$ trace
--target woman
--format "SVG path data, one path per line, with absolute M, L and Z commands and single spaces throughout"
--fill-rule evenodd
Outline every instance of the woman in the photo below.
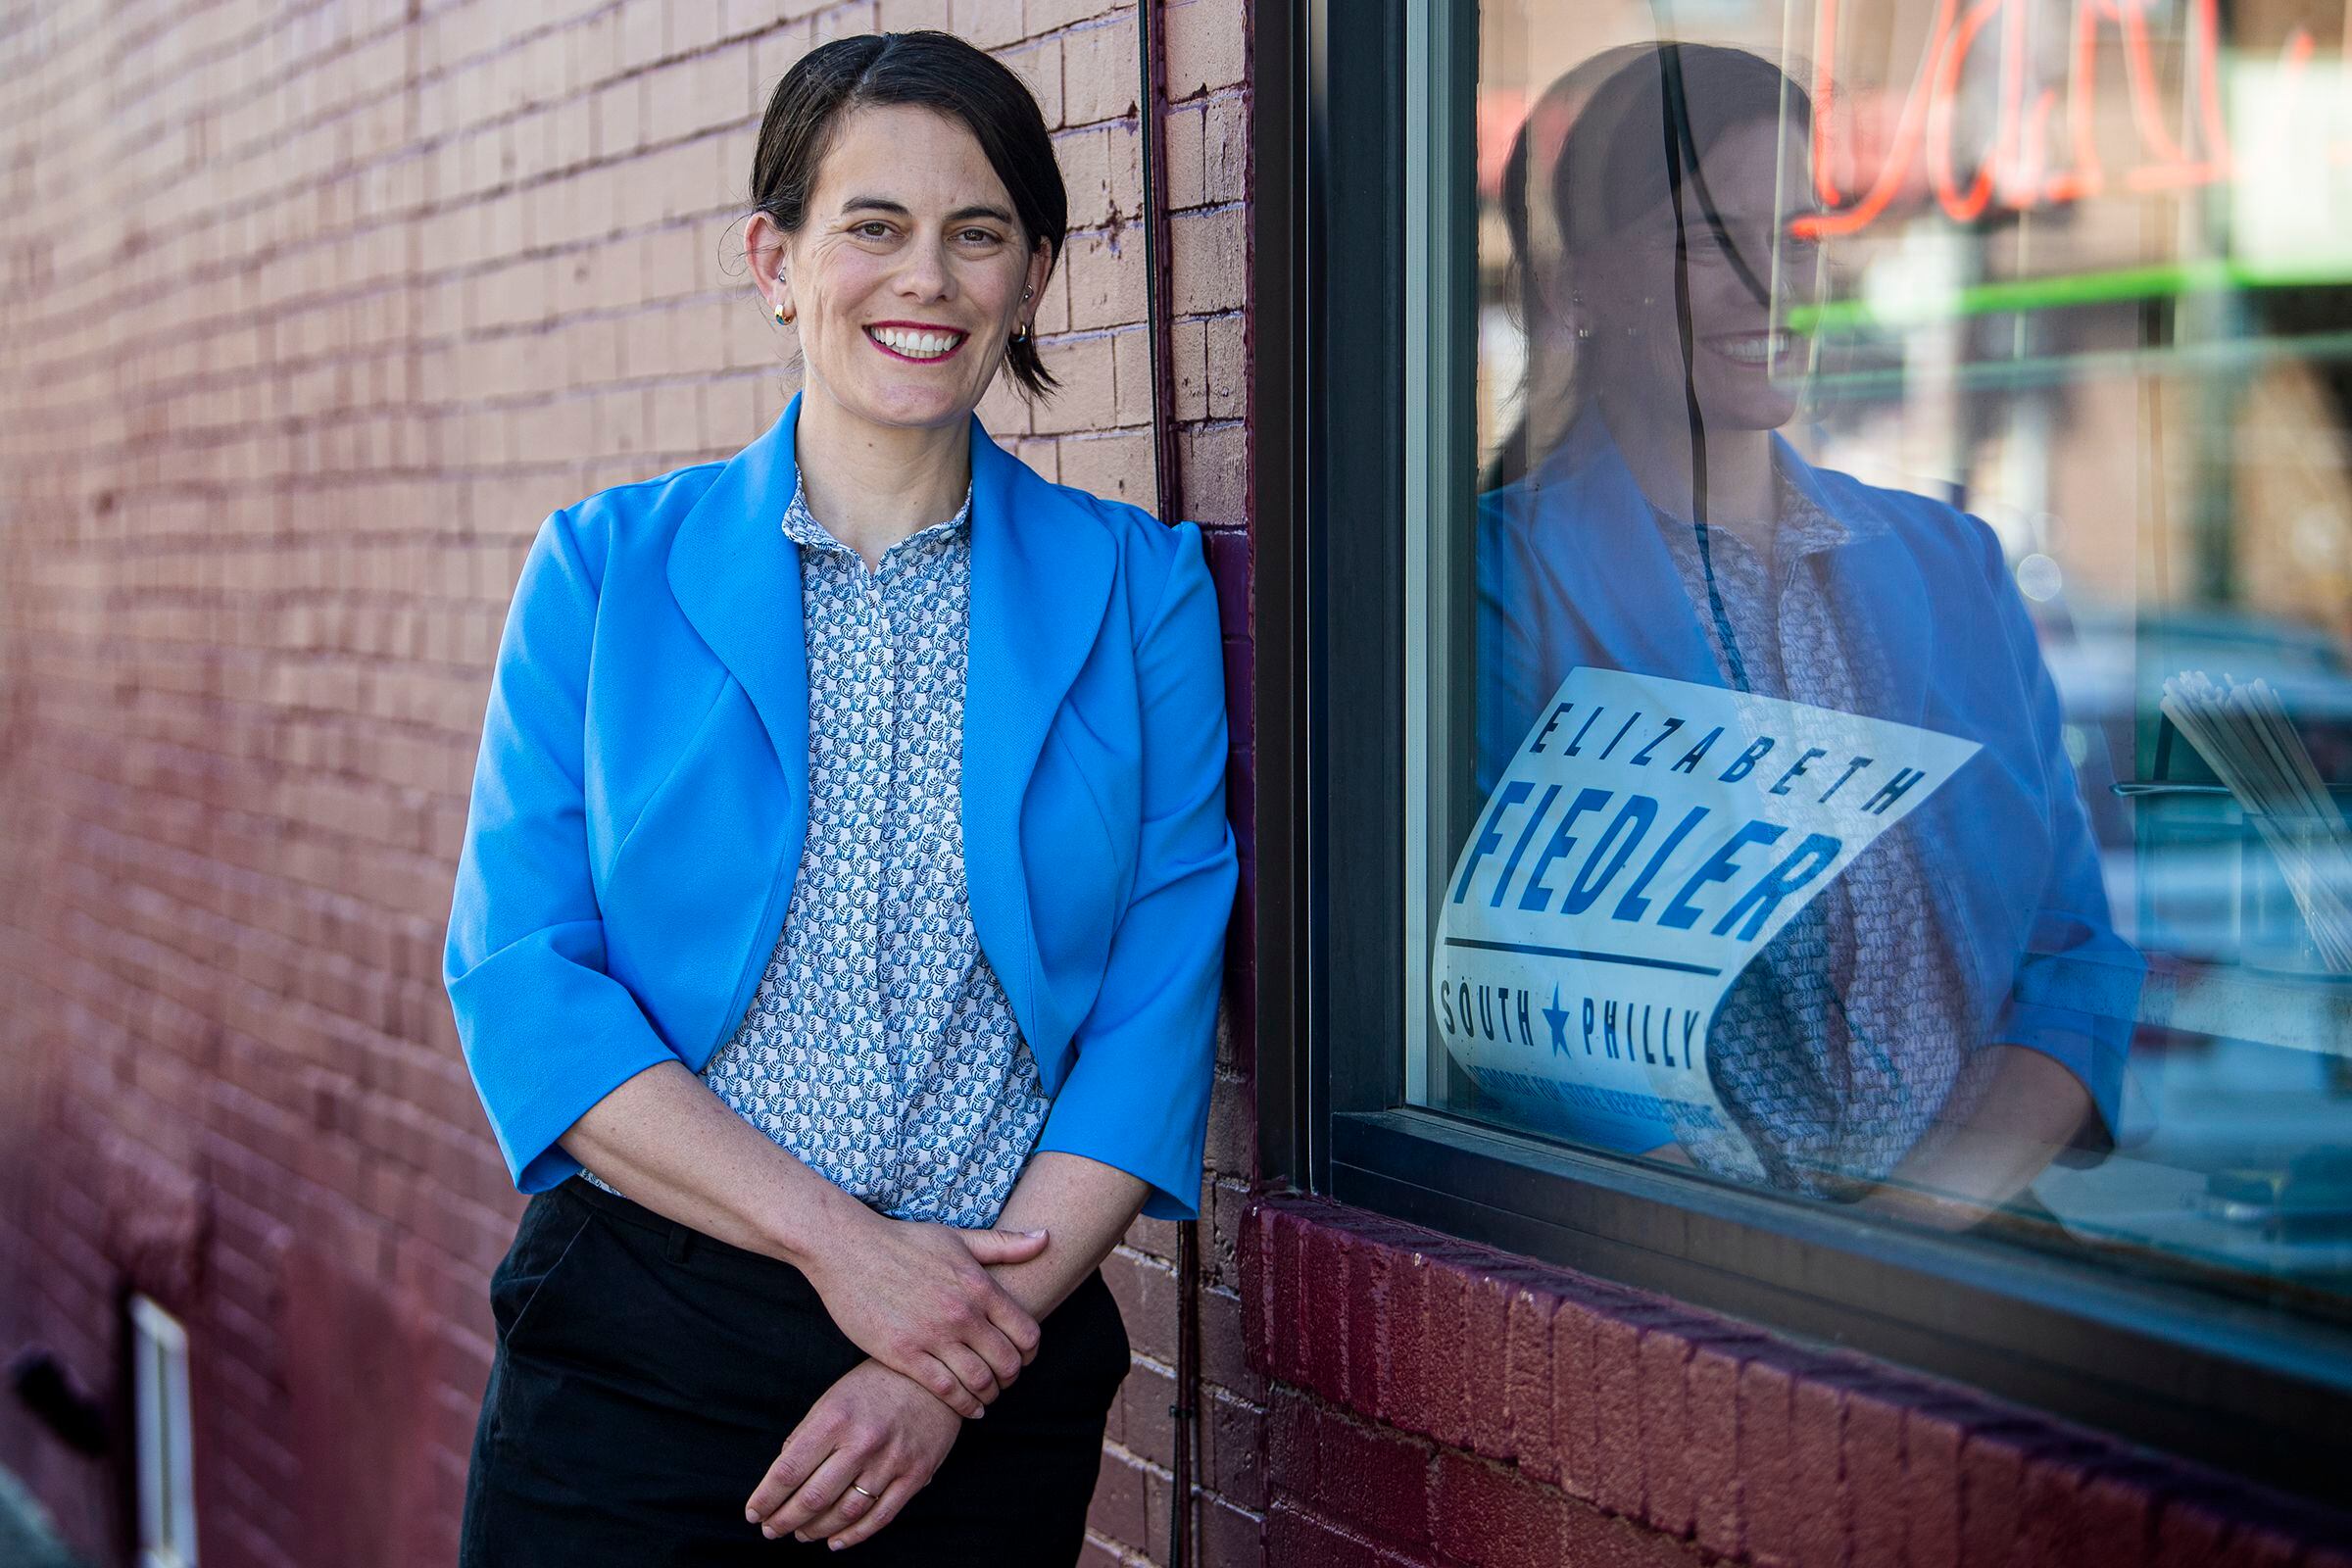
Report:
M 1191 1218 L 1199 1191 L 1222 941 L 1237 866 L 1221 800 L 1225 732 L 1216 612 L 1197 529 L 1047 483 L 990 442 L 972 411 L 1001 370 L 1035 397 L 1050 385 L 1029 334 L 1065 234 L 1065 197 L 1038 107 L 1008 70 L 946 34 L 847 38 L 812 51 L 777 86 L 759 136 L 746 253 L 767 309 L 798 330 L 807 382 L 770 430 L 733 459 L 604 492 L 548 518 L 526 560 L 498 658 L 449 933 L 446 977 L 472 1074 L 517 1186 L 534 1196 L 491 1289 L 499 1339 L 467 1484 L 466 1563 L 752 1562 L 867 1541 L 859 1561 L 1042 1563 L 1073 1560 L 1128 1346 L 1098 1264 L 1138 1212 Z
M 1967 1225 L 2015 1195 L 2060 1151 L 2112 1125 L 2138 960 L 2111 930 L 2096 856 L 2061 738 L 2056 698 L 1990 530 L 1940 503 L 1810 466 L 1775 432 L 1796 415 L 1810 342 L 1788 329 L 1788 310 L 1814 297 L 1820 261 L 1809 233 L 1809 105 L 1802 90 L 1766 61 L 1725 47 L 1672 44 L 1625 49 L 1572 74 L 1543 104 L 1579 106 L 1557 142 L 1516 148 L 1510 167 L 1551 206 L 1558 252 L 1516 258 L 1534 317 L 1558 321 L 1570 365 L 1531 368 L 1531 389 L 1559 388 L 1506 443 L 1480 520 L 1480 783 L 1492 786 L 1570 669 L 1621 670 L 1734 691 L 1960 738 L 1982 750 L 1811 898 L 1732 982 L 1706 1026 L 1708 1081 L 1729 1121 L 1712 1131 L 1642 1113 L 1569 1117 L 1555 1107 L 1519 1107 L 1569 1137 L 1811 1196 L 1857 1199 L 1943 1226 Z M 1519 214 L 1510 226 L 1521 241 L 1547 230 Z M 1516 449 L 1555 431 L 1557 443 L 1517 458 Z

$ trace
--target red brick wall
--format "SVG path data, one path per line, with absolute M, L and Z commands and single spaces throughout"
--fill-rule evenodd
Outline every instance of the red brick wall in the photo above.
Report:
M 1076 233 L 1039 325 L 1065 395 L 1038 415 L 1000 395 L 983 414 L 1046 474 L 1149 502 L 1152 472 L 1135 36 L 1130 7 L 1087 0 L 801 5 L 711 0 L 326 4 L 55 2 L 0 12 L 0 1352 L 45 1344 L 101 1396 L 118 1396 L 118 1300 L 134 1285 L 178 1311 L 193 1333 L 202 1556 L 218 1565 L 446 1563 L 490 1339 L 483 1285 L 519 1212 L 466 1080 L 439 982 L 440 939 L 490 658 L 521 555 L 544 512 L 604 485 L 734 451 L 774 416 L 794 379 L 740 271 L 737 195 L 765 90 L 812 41 L 845 29 L 947 24 L 1003 55 L 1038 88 L 1070 179 Z M 1662 1301 L 1305 1200 L 1255 1200 L 1248 899 L 1238 918 L 1201 1252 L 1201 1561 L 1210 1565 L 1609 1564 L 2346 1564 L 2316 1547 L 2326 1527 L 2271 1497 L 1852 1357 L 1821 1354 Z M 1250 815 L 1247 5 L 1178 0 L 1167 7 L 1175 376 L 1188 514 L 1206 520 L 1227 621 L 1237 818 Z M 1176 1229 L 1143 1222 L 1106 1267 L 1138 1352 L 1102 1459 L 1089 1566 L 1164 1560 L 1175 1446 Z M 116 1471 L 77 1459 L 0 1398 L 0 1463 L 25 1476 L 93 1561 L 122 1562 Z
M 192 1331 L 201 1550 L 208 1565 L 446 1563 L 490 1341 L 484 1286 L 519 1212 L 467 1082 L 438 976 L 441 938 L 491 656 L 521 556 L 543 514 L 599 487 L 733 452 L 766 424 L 795 386 L 783 344 L 744 281 L 737 220 L 759 113 L 779 74 L 818 39 L 878 26 L 951 25 L 1017 68 L 1042 99 L 1072 192 L 1073 241 L 1037 324 L 1064 394 L 1036 415 L 1003 394 L 982 409 L 991 428 L 1047 476 L 1152 503 L 1137 46 L 1131 7 L 1099 0 L 896 0 L 821 7 L 788 0 L 46 0 L 0 18 L 0 1352 L 45 1344 L 95 1393 L 116 1397 L 120 1295 L 133 1284 L 164 1300 Z M 1242 0 L 1190 0 L 1167 8 L 1175 372 L 1188 514 L 1210 523 L 1236 686 L 1236 803 L 1248 803 L 1245 344 L 1247 16 Z M 1235 1240 L 1253 1157 L 1245 1030 L 1226 1051 L 1204 1247 L 1208 1449 L 1217 1561 L 1254 1560 L 1259 1390 L 1242 1355 Z M 1139 1355 L 1105 1456 L 1092 1560 L 1134 1563 L 1165 1549 L 1171 1443 L 1175 1231 L 1142 1224 L 1109 1266 Z M 0 1397 L 0 1448 L 93 1561 L 122 1562 L 112 1470 L 76 1459 Z
M 2346 1521 L 2233 1480 L 2142 1451 L 1850 1353 L 1817 1350 L 1663 1299 L 1310 1199 L 1280 1196 L 1251 1209 L 1243 1254 L 1250 1358 L 1268 1375 L 1266 1562 L 1349 1568 L 1525 1568 L 1535 1564 L 1683 1565 L 1739 1562 L 1792 1568 L 2352 1568 Z

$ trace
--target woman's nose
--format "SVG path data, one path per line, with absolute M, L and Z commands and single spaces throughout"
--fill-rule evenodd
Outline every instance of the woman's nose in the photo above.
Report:
M 948 291 L 951 273 L 941 247 L 934 244 L 918 243 L 909 248 L 897 281 L 900 292 L 910 298 L 928 300 L 940 298 Z

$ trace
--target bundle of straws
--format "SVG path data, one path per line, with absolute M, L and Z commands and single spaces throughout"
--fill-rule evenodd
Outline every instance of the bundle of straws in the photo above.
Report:
M 2278 863 L 2324 965 L 2331 972 L 2352 972 L 2352 850 L 2344 819 L 2278 698 L 2266 681 L 2238 682 L 2225 674 L 2219 684 L 2201 671 L 2187 671 L 2165 680 L 2161 710 L 2203 757 L 2257 828 Z

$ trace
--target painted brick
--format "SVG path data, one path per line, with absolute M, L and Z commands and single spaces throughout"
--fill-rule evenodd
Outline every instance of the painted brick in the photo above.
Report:
M 1619 1314 L 1600 1314 L 1595 1320 L 1592 1342 L 1592 1393 L 1597 1430 L 1593 1478 L 1595 1501 L 1606 1511 L 1637 1517 L 1643 1515 L 1644 1454 L 1641 1426 L 1644 1375 L 1640 1358 L 1642 1329 Z
M 1432 1252 L 1425 1273 L 1419 1403 L 1431 1438 L 1447 1446 L 1466 1446 L 1469 1439 L 1467 1363 L 1470 1355 L 1468 1314 L 1469 1294 L 1474 1280 L 1470 1270 L 1454 1261 L 1449 1249 Z
M 1526 1480 L 1509 1467 L 1444 1451 L 1436 1461 L 1435 1507 L 1436 1544 L 1449 1560 L 1478 1568 L 1516 1568 L 1559 1559 L 1568 1504 L 1560 1493 Z
M 1557 1484 L 1560 1459 L 1554 1438 L 1551 1365 L 1552 1318 L 1559 1304 L 1559 1297 L 1542 1285 L 1523 1278 L 1514 1282 L 1507 1309 L 1504 1396 L 1512 1447 L 1522 1471 L 1535 1480 Z
M 1371 1238 L 1362 1238 L 1348 1253 L 1349 1312 L 1348 1318 L 1348 1402 L 1356 1410 L 1384 1417 L 1397 1405 L 1398 1397 L 1392 1389 L 1397 1308 L 1392 1297 L 1392 1276 L 1399 1253 Z
M 1069 325 L 1082 331 L 1145 321 L 1147 278 L 1140 240 L 1132 234 L 1124 236 L 1103 232 L 1089 232 L 1071 235 L 1063 264 L 1068 269 Z
M 1639 1446 L 1643 1460 L 1643 1518 L 1653 1527 L 1680 1538 L 1695 1530 L 1697 1476 L 1691 1464 L 1690 1420 L 1688 1406 L 1687 1372 L 1694 1348 L 1689 1339 L 1661 1328 L 1643 1330 L 1637 1348 L 1637 1367 L 1640 1384 Z
M 1276 1289 L 1276 1306 L 1271 1316 L 1274 1351 L 1270 1370 L 1281 1380 L 1305 1387 L 1310 1381 L 1308 1331 L 1313 1327 L 1308 1316 L 1306 1267 L 1307 1239 L 1314 1228 L 1305 1218 L 1286 1210 L 1276 1210 L 1271 1238 Z
M 1179 445 L 1185 491 L 1185 511 L 1189 517 L 1205 522 L 1240 524 L 1248 516 L 1249 448 L 1247 433 L 1240 425 L 1189 426 L 1182 431 Z
M 1175 216 L 1170 224 L 1170 280 L 1175 311 L 1180 315 L 1204 315 L 1241 309 L 1247 304 L 1249 248 L 1248 214 L 1237 206 Z
M 1245 1509 L 1263 1510 L 1266 1483 L 1262 1452 L 1265 1409 L 1214 1387 L 1213 1381 L 1203 1394 L 1202 1463 L 1206 1486 L 1215 1495 Z
M 1433 1510 L 1430 1446 L 1418 1439 L 1327 1413 L 1318 1425 L 1320 1499 L 1334 1516 L 1378 1542 L 1405 1548 L 1421 1548 L 1431 1540 Z
M 1840 1457 L 1850 1518 L 1850 1556 L 1855 1564 L 1901 1562 L 1905 1549 L 1904 1428 L 1907 1406 L 1882 1390 L 1860 1389 L 1851 1393 L 1844 1405 Z
M 1565 1505 L 1562 1550 L 1554 1561 L 1568 1568 L 1699 1568 L 1719 1561 L 1695 1544 L 1667 1537 L 1633 1520 L 1606 1514 L 1578 1503 Z
M 1119 1540 L 1139 1543 L 1145 1539 L 1148 1526 L 1145 1496 L 1144 1472 L 1129 1460 L 1107 1452 L 1102 1458 L 1089 1514 L 1089 1528 Z
M 2099 1455 L 2077 1493 L 2081 1539 L 2085 1543 L 2089 1560 L 2096 1563 L 2142 1564 L 2154 1559 L 2156 1523 L 2164 1498 L 2180 1479 L 2177 1473 L 2144 1459 L 2121 1457 L 2111 1452 Z
M 1352 1305 L 1349 1290 L 1351 1238 L 1335 1228 L 1317 1227 L 1308 1234 L 1304 1262 L 1306 1289 L 1304 1296 L 1305 1317 L 1298 1330 L 1308 1348 L 1306 1385 L 1330 1400 L 1345 1401 L 1348 1395 L 1348 1321 Z
M 1803 1537 L 1803 1515 L 1812 1500 L 1799 1495 L 1794 1487 L 1791 1376 L 1782 1368 L 1753 1359 L 1741 1367 L 1739 1386 L 1738 1444 L 1744 1503 L 1745 1541 L 1753 1561 L 1766 1567 L 1796 1563 Z
M 1262 1561 L 1264 1523 L 1261 1513 L 1231 1505 L 1222 1498 L 1206 1498 L 1200 1512 L 1200 1560 L 1204 1565 L 1254 1564 Z
M 1322 1414 L 1307 1397 L 1278 1387 L 1271 1393 L 1266 1409 L 1265 1439 L 1268 1482 L 1277 1494 L 1287 1493 L 1309 1498 L 1317 1497 L 1322 1492 L 1319 1466 L 1321 1449 L 1320 1427 Z
M 1951 1406 L 1929 1403 L 1906 1409 L 1903 1424 L 1904 1466 L 1903 1516 L 1908 1560 L 1919 1568 L 1958 1568 L 1961 1558 L 1962 1487 L 1961 1456 L 1968 1433 L 1967 1415 Z
M 1791 1390 L 1792 1486 L 1807 1502 L 1798 1520 L 1796 1550 L 1800 1561 L 1830 1568 L 1846 1560 L 1846 1548 L 1852 1533 L 1852 1517 L 1842 1458 L 1847 1391 L 1844 1377 L 1800 1377 Z
M 1141 68 L 1132 12 L 1107 20 L 1103 24 L 1072 30 L 1062 40 L 1064 121 L 1073 127 L 1108 120 L 1134 117 L 1140 94 Z
M 1488 1459 L 1508 1460 L 1515 1457 L 1507 1394 L 1510 1287 L 1503 1277 L 1482 1269 L 1469 1277 L 1463 1341 L 1467 1374 L 1464 1380 L 1468 1405 L 1468 1446 Z
M 2123 1553 L 2124 1543 L 2094 1540 L 2085 1529 L 2079 1495 L 2087 1477 L 2083 1465 L 2096 1451 L 2087 1447 L 2039 1448 L 2028 1454 L 2020 1486 L 2021 1538 L 2016 1557 L 2019 1564 L 2057 1568 L 2113 1560 L 2130 1568 L 2137 1568 L 2137 1559 Z
M 1963 1568 L 1986 1568 L 2014 1563 L 2021 1547 L 2021 1513 L 2026 1450 L 2035 1435 L 2009 1425 L 1973 1432 L 1964 1443 L 1960 1454 L 1961 1508 L 1960 1560 Z
M 1393 1251 L 1387 1260 L 1386 1286 L 1382 1294 L 1385 1354 L 1379 1363 L 1381 1396 L 1375 1414 L 1401 1429 L 1426 1435 L 1431 1429 L 1426 1396 L 1426 1304 L 1430 1266 L 1424 1254 Z
M 1553 1315 L 1553 1433 L 1562 1489 L 1570 1496 L 1590 1501 L 1597 1496 L 1600 1443 L 1599 1403 L 1594 1369 L 1595 1338 L 1602 1315 L 1579 1295 L 1564 1296 Z
M 1685 1467 L 1690 1479 L 1693 1522 L 1697 1542 L 1709 1550 L 1727 1556 L 1740 1552 L 1743 1542 L 1741 1511 L 1742 1483 L 1739 1449 L 1739 1388 L 1742 1359 L 1736 1345 L 1703 1343 L 1695 1348 L 1685 1374 L 1685 1408 L 1687 1427 Z
M 1246 1216 L 1240 1291 L 1242 1349 L 1250 1374 L 1262 1378 L 1270 1367 L 1272 1343 L 1275 1337 L 1273 1305 L 1277 1290 L 1272 1238 L 1280 1211 L 1270 1204 L 1254 1201 Z
M 1266 1516 L 1266 1562 L 1314 1566 L 1318 1568 L 1399 1568 L 1407 1559 L 1383 1551 L 1328 1522 L 1281 1501 Z
M 1243 0 L 1175 0 L 1164 9 L 1168 94 L 1171 102 L 1181 102 L 1211 89 L 1241 83 L 1246 70 L 1249 11 Z
M 1063 46 L 1059 38 L 1048 38 L 1001 51 L 999 58 L 1016 74 L 1038 101 L 1047 126 L 1055 126 L 1065 122 Z
M 1110 0 L 916 0 L 760 7 L 745 0 L 560 0 L 519 31 L 497 6 L 333 7 L 322 26 L 255 29 L 188 0 L 144 7 L 130 50 L 101 51 L 96 0 L 60 0 L 40 17 L 57 41 L 0 112 L 0 167 L 38 137 L 42 180 L 11 193 L 11 254 L 32 264 L 92 224 L 100 192 L 169 218 L 203 308 L 171 293 L 107 343 L 121 383 L 89 418 L 85 307 L 130 271 L 11 272 L 3 313 L 28 360 L 0 395 L 0 509 L 13 518 L 0 625 L 50 636 L 19 768 L 0 781 L 0 979 L 14 1047 L 0 1056 L 0 1161 L 33 1198 L 0 1206 L 0 1319 L 10 1343 L 49 1343 L 101 1396 L 116 1397 L 115 1286 L 138 1278 L 174 1299 L 200 1337 L 198 1502 L 208 1560 L 270 1566 L 354 1555 L 319 1520 L 356 1470 L 340 1442 L 299 1441 L 347 1397 L 315 1339 L 290 1333 L 280 1282 L 298 1235 L 343 1317 L 394 1321 L 415 1372 L 389 1395 L 373 1499 L 385 1560 L 449 1561 L 490 1346 L 482 1291 L 520 1212 L 466 1075 L 439 978 L 440 946 L 488 665 L 537 519 L 594 490 L 734 450 L 770 422 L 799 382 L 797 334 L 773 328 L 743 286 L 738 204 L 756 114 L 784 71 L 816 41 L 870 26 L 966 25 L 1035 86 L 1071 171 L 1078 230 L 1038 324 L 1080 368 L 1050 413 L 992 396 L 988 425 L 1040 473 L 1149 502 L 1152 479 L 1139 220 L 1143 212 L 1133 7 Z M 1260 1531 L 1265 1377 L 1249 1363 L 1273 1280 L 1239 1226 L 1254 1165 L 1251 1012 L 1222 1011 L 1216 1183 L 1202 1236 L 1203 1532 L 1229 1557 Z M 1248 440 L 1232 398 L 1244 346 L 1236 298 L 1213 322 L 1192 317 L 1179 362 L 1191 487 L 1231 533 L 1218 549 L 1233 678 L 1249 680 Z M 1107 1268 L 1140 1353 L 1164 1362 L 1174 1347 L 1173 1227 L 1152 1224 Z M 1132 1563 L 1167 1524 L 1166 1479 L 1116 1459 L 1097 1502 L 1097 1552 Z M 1 1430 L 0 1454 L 68 1521 L 111 1518 L 119 1476 L 52 1461 Z M 1109 1425 L 1133 1456 L 1169 1457 L 1171 1379 L 1154 1365 L 1131 1373 Z M 107 1195 L 74 1190 L 123 1147 L 157 1167 L 132 1229 Z M 1219 29 L 1180 46 L 1221 75 L 1248 33 L 1239 0 L 1219 0 Z M 220 1233 L 207 1252 L 169 1242 L 180 1193 L 208 1194 Z M 1186 212 L 1214 178 L 1201 105 L 1190 105 Z M 127 117 L 68 116 L 100 66 Z M 1247 696 L 1234 703 L 1237 808 L 1251 800 Z M 1233 82 L 1208 101 L 1246 127 L 1246 89 Z M 134 145 L 169 162 L 167 188 L 124 158 Z M 1237 919 L 1235 984 L 1250 978 L 1248 919 Z M 74 631 L 120 598 L 102 643 Z
M 2232 1529 L 2229 1517 L 2206 1498 L 2180 1495 L 2166 1502 L 2158 1517 L 2155 1561 L 2159 1568 L 2209 1568 L 2224 1561 L 2224 1552 Z

